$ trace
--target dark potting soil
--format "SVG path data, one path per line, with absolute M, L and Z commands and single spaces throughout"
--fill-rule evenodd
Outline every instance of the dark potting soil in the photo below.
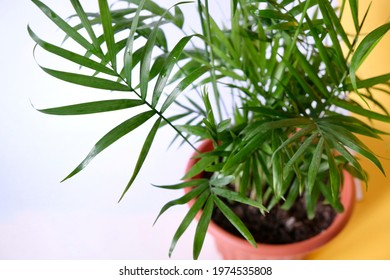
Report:
M 291 243 L 304 240 L 314 236 L 330 226 L 335 217 L 336 213 L 331 207 L 320 202 L 317 205 L 315 218 L 308 219 L 306 213 L 304 199 L 299 199 L 295 205 L 288 211 L 283 210 L 280 206 L 275 206 L 267 215 L 262 215 L 258 209 L 254 207 L 232 202 L 227 202 L 236 215 L 241 218 L 252 234 L 255 239 L 258 243 L 275 244 L 282 244 Z M 213 221 L 221 227 L 237 236 L 243 237 L 217 208 L 213 212 Z

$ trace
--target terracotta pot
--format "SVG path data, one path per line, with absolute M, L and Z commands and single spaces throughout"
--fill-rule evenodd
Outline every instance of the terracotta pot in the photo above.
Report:
M 321 247 L 334 238 L 346 225 L 352 213 L 355 200 L 355 186 L 353 178 L 349 173 L 344 172 L 344 186 L 342 187 L 341 200 L 344 207 L 344 212 L 336 215 L 334 221 L 328 228 L 317 235 L 306 240 L 287 244 L 276 245 L 270 244 L 264 244 L 258 243 L 256 249 L 252 246 L 244 239 L 236 236 L 224 230 L 211 220 L 208 231 L 214 238 L 216 243 L 217 248 L 224 259 L 242 259 L 246 260 L 255 259 L 302 259 L 311 252 Z M 212 150 L 212 141 L 204 141 L 197 150 L 203 152 Z M 191 158 L 187 166 L 187 171 L 196 163 L 197 159 Z M 193 200 L 190 204 L 192 206 Z

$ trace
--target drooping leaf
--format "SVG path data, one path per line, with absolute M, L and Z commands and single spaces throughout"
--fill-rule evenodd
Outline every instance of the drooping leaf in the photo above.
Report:
M 318 1 L 318 4 L 321 10 L 325 24 L 327 28 L 327 31 L 331 40 L 332 44 L 332 48 L 335 52 L 336 55 L 334 59 L 336 59 L 338 63 L 338 67 L 344 70 L 347 70 L 347 65 L 344 54 L 343 53 L 340 40 L 338 35 L 339 35 L 337 31 L 337 26 L 334 22 L 327 7 L 327 1 Z
M 101 48 L 94 31 L 89 20 L 88 21 L 88 17 L 79 1 L 80 0 L 71 0 L 71 2 L 80 20 L 82 25 L 87 32 L 92 41 L 92 43 L 95 48 L 96 52 L 101 53 L 99 54 L 103 55 Z
M 101 16 L 102 23 L 105 42 L 107 47 L 108 53 L 113 69 L 116 70 L 117 66 L 115 47 L 115 41 L 112 23 L 111 15 L 107 0 L 99 0 L 99 9 Z
M 385 34 L 389 31 L 390 27 L 390 23 L 385 23 L 387 24 L 382 25 L 369 33 L 364 38 L 357 48 L 351 59 L 350 74 L 351 83 L 356 92 L 357 91 L 357 87 L 356 74 L 357 70 L 374 48 L 380 41 Z
M 223 197 L 229 200 L 235 201 L 241 203 L 258 208 L 262 213 L 267 212 L 267 209 L 259 202 L 251 199 L 237 192 L 226 189 L 226 188 L 215 187 L 211 189 L 213 193 L 218 196 Z
M 350 7 L 353 20 L 356 32 L 358 33 L 360 30 L 359 22 L 358 9 L 358 0 L 349 0 Z
M 362 80 L 358 80 L 356 83 L 356 87 L 357 89 L 364 88 L 369 88 L 375 86 L 379 84 L 384 84 L 389 82 L 390 80 L 390 74 L 384 74 L 379 76 L 378 76 Z M 352 83 L 348 83 L 345 85 L 345 89 L 349 91 L 354 89 Z
M 135 34 L 137 29 L 140 16 L 140 12 L 141 12 L 146 0 L 142 0 L 139 4 L 139 5 L 133 18 L 129 36 L 128 37 L 126 44 L 124 56 L 124 71 L 125 77 L 127 82 L 130 87 L 132 86 L 132 76 L 131 72 L 134 66 L 133 59 L 134 54 L 133 53 L 133 47 L 135 39 Z
M 319 187 L 322 194 L 325 198 L 335 210 L 339 213 L 343 212 L 344 208 L 342 204 L 338 199 L 336 200 L 333 199 L 331 189 L 329 185 L 322 182 L 319 182 Z
M 131 186 L 135 180 L 139 172 L 142 167 L 147 156 L 149 152 L 158 130 L 162 119 L 163 118 L 159 117 L 153 126 L 148 135 L 143 145 L 139 156 L 131 178 L 126 187 L 122 195 L 119 200 L 120 201 L 124 196 Z
M 324 142 L 324 138 L 322 136 L 319 140 L 314 152 L 309 168 L 308 172 L 308 176 L 307 191 L 310 195 L 312 191 L 316 181 L 318 172 L 319 170 L 319 166 L 320 166 L 323 153 Z
M 179 239 L 194 219 L 197 214 L 202 208 L 208 199 L 210 192 L 208 191 L 204 191 L 195 202 L 186 215 L 179 226 L 173 237 L 169 251 L 169 255 L 170 257 Z
M 313 141 L 318 137 L 317 134 L 313 134 L 305 140 L 295 153 L 289 160 L 286 164 L 285 167 L 285 169 L 287 169 L 291 168 L 294 163 L 295 165 L 295 162 L 301 158 L 301 157 L 306 151 L 309 147 L 313 145 Z
M 344 109 L 370 119 L 374 119 L 385 122 L 390 122 L 390 116 L 385 115 L 378 113 L 375 112 L 371 110 L 368 110 L 358 105 L 351 104 L 350 102 L 340 99 L 333 99 L 333 103 L 337 106 Z
M 210 185 L 214 186 L 215 187 L 221 187 L 226 186 L 233 182 L 233 180 L 236 178 L 232 175 L 228 175 L 230 176 L 225 176 L 213 178 L 210 181 Z
M 161 112 L 165 112 L 172 103 L 176 100 L 177 96 L 185 90 L 188 86 L 192 85 L 194 81 L 195 81 L 209 70 L 209 66 L 204 66 L 196 70 L 182 80 L 180 82 L 175 88 L 168 96 L 161 108 Z
M 40 66 L 42 70 L 43 70 L 50 75 L 61 80 L 72 83 L 93 88 L 109 90 L 116 91 L 131 91 L 128 86 L 111 80 L 95 77 L 87 75 L 73 73 L 60 71 L 52 69 L 47 68 Z
M 324 4 L 324 8 L 326 9 L 331 20 L 334 25 L 334 26 L 336 33 L 337 34 L 341 37 L 343 41 L 350 50 L 352 47 L 351 43 L 349 41 L 348 36 L 345 31 L 337 14 L 336 13 L 335 9 L 332 7 L 331 2 L 327 1 L 319 1 Z
M 127 99 L 119 99 L 115 100 L 108 100 L 91 102 L 71 105 L 59 107 L 44 109 L 39 109 L 37 110 L 45 114 L 62 115 L 77 115 L 90 114 L 120 110 L 134 107 L 139 106 L 145 104 L 141 100 Z
M 346 147 L 353 150 L 362 155 L 368 159 L 377 166 L 377 167 L 385 176 L 385 171 L 382 165 L 378 159 L 372 151 L 360 140 L 354 135 L 346 129 L 336 125 L 328 124 L 327 126 L 329 127 L 328 132 L 331 136 L 332 135 Z M 328 129 L 325 126 L 324 129 Z
M 310 124 L 303 127 L 303 128 L 299 130 L 295 133 L 291 135 L 291 136 L 275 149 L 275 150 L 272 157 L 274 157 L 278 152 L 286 147 L 292 143 L 297 142 L 295 141 L 300 140 L 304 137 L 312 133 L 312 131 L 317 127 L 313 124 Z
M 45 50 L 56 55 L 66 59 L 77 64 L 81 66 L 87 67 L 94 70 L 98 72 L 104 73 L 113 76 L 118 76 L 112 69 L 108 68 L 103 64 L 95 61 L 86 57 L 70 51 L 54 45 L 47 42 L 41 39 L 33 32 L 28 25 L 28 31 L 32 39 L 41 47 Z
M 155 25 L 145 45 L 143 56 L 141 61 L 140 76 L 140 85 L 141 95 L 143 99 L 145 99 L 147 95 L 149 76 L 150 66 L 152 59 L 152 53 L 157 39 L 158 31 L 160 30 L 159 28 L 165 15 L 167 15 L 170 9 L 167 9 L 161 17 L 160 19 Z M 183 4 L 189 2 L 179 2 L 172 6 L 171 8 Z
M 209 197 L 203 209 L 202 214 L 197 225 L 195 232 L 193 248 L 193 260 L 197 260 L 199 256 L 204 243 L 205 238 L 209 224 L 211 220 L 212 215 L 214 206 L 214 201 L 212 196 L 209 196 Z
M 152 105 L 154 107 L 156 106 L 162 93 L 164 88 L 166 87 L 168 80 L 168 79 L 175 64 L 177 63 L 180 56 L 184 48 L 194 35 L 190 35 L 192 36 L 187 36 L 183 38 L 180 40 L 169 54 L 161 70 L 153 92 Z
M 191 168 L 185 175 L 182 179 L 187 179 L 192 178 L 197 175 L 204 171 L 205 169 L 211 165 L 216 161 L 217 157 L 211 156 L 213 157 L 206 157 L 202 158 L 194 164 Z
M 54 23 L 62 30 L 71 38 L 83 47 L 88 51 L 90 51 L 99 57 L 102 58 L 102 57 L 99 52 L 96 52 L 94 46 L 89 42 L 72 27 L 57 14 L 47 6 L 45 4 L 38 0 L 32 0 L 33 3 Z
M 272 174 L 273 178 L 272 181 L 272 185 L 274 193 L 274 195 L 276 199 L 280 199 L 282 196 L 282 189 L 284 178 L 283 157 L 283 153 L 278 152 L 280 153 L 273 154 L 272 161 Z M 277 149 L 277 147 L 280 147 L 280 140 L 278 134 L 276 130 L 273 130 L 271 141 L 272 149 L 273 150 Z
M 329 164 L 329 171 L 331 195 L 331 200 L 334 204 L 339 198 L 339 193 L 341 182 L 341 176 L 340 171 L 337 166 L 335 161 L 335 157 L 327 142 L 324 142 L 324 147 L 326 151 L 328 164 Z
M 216 196 L 213 197 L 215 203 L 224 215 L 229 221 L 241 234 L 253 247 L 257 247 L 256 241 L 255 240 L 250 232 L 245 225 L 235 213 L 221 200 Z
M 178 205 L 183 205 L 196 198 L 200 195 L 208 188 L 208 185 L 207 181 L 203 182 L 181 197 L 177 199 L 171 201 L 165 204 L 161 209 L 156 219 L 155 220 L 154 224 L 156 223 L 160 216 L 173 206 Z
M 72 177 L 78 173 L 86 167 L 97 155 L 108 147 L 115 142 L 130 132 L 140 126 L 153 116 L 156 113 L 153 111 L 146 111 L 135 116 L 127 120 L 114 128 L 101 138 L 94 146 L 87 156 L 69 175 L 65 177 L 62 181 L 64 181 Z
M 192 180 L 188 180 L 178 184 L 170 185 L 153 185 L 156 187 L 164 189 L 176 190 L 185 188 L 190 187 L 195 187 L 205 183 L 209 183 L 207 179 L 194 179 Z
M 314 219 L 316 214 L 315 212 L 317 204 L 318 199 L 320 194 L 320 192 L 318 188 L 315 188 L 310 191 L 311 190 L 306 189 L 305 195 L 305 199 L 306 205 L 305 203 L 307 216 L 310 219 Z

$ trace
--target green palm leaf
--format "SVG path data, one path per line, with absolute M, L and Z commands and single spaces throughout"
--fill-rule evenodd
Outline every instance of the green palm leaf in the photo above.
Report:
M 39 111 L 46 114 L 61 115 L 78 115 L 99 113 L 119 110 L 126 109 L 142 105 L 145 104 L 141 100 L 125 99 L 119 99 L 115 100 L 108 100 L 91 102 L 72 105 L 53 108 L 43 109 L 37 109 Z
M 156 113 L 153 111 L 146 111 L 135 116 L 127 120 L 116 127 L 110 131 L 99 140 L 94 146 L 87 156 L 69 175 L 65 177 L 62 181 L 64 181 L 72 177 L 78 173 L 86 167 L 90 162 L 94 158 L 100 153 L 112 144 L 133 130 L 140 126 L 152 117 Z
M 47 6 L 40 1 L 38 0 L 32 0 L 33 3 L 54 23 L 70 37 L 87 50 L 93 53 L 99 57 L 102 58 L 102 56 L 99 51 L 96 51 L 94 46 L 89 42 L 72 27 L 57 14 Z
M 52 76 L 61 80 L 72 83 L 93 88 L 109 90 L 116 91 L 126 91 L 128 92 L 132 90 L 127 86 L 118 82 L 106 79 L 91 76 L 87 75 L 79 74 L 51 69 L 40 66 L 43 71 Z
M 99 0 L 99 9 L 100 11 L 103 28 L 104 37 L 106 44 L 109 56 L 113 69 L 116 70 L 117 66 L 116 57 L 114 32 L 113 32 L 111 15 L 107 0 Z
M 351 60 L 350 73 L 351 83 L 356 92 L 357 90 L 356 72 L 360 65 L 364 62 L 367 57 L 385 34 L 389 31 L 390 27 L 390 23 L 382 25 L 374 30 L 364 37 L 364 38 L 357 48 Z
M 156 135 L 157 131 L 160 126 L 160 124 L 162 119 L 161 117 L 157 119 L 157 120 L 153 126 L 146 139 L 141 150 L 140 154 L 133 172 L 133 174 L 124 191 L 122 195 L 119 200 L 120 201 L 124 196 L 131 186 L 135 180 L 139 172 L 142 167 L 145 160 L 149 152 Z
M 45 50 L 56 55 L 66 59 L 79 65 L 89 68 L 98 72 L 107 74 L 113 76 L 118 76 L 112 69 L 105 67 L 104 63 L 100 63 L 81 55 L 51 44 L 41 39 L 33 32 L 28 25 L 28 30 L 29 34 L 34 41 L 41 47 Z

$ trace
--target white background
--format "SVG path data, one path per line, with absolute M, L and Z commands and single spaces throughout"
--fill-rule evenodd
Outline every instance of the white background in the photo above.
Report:
M 31 1 L 10 1 L 0 0 L 0 32 L 1 36 L 0 51 L 0 200 L 0 259 L 167 259 L 169 246 L 174 232 L 187 211 L 187 206 L 172 208 L 153 226 L 154 220 L 162 206 L 168 201 L 181 196 L 181 192 L 155 189 L 151 184 L 163 184 L 176 183 L 181 177 L 192 151 L 188 146 L 167 148 L 174 134 L 170 129 L 161 130 L 148 159 L 135 184 L 121 203 L 117 202 L 130 177 L 142 142 L 148 128 L 140 129 L 111 146 L 91 162 L 89 166 L 76 176 L 65 182 L 59 182 L 81 162 L 96 142 L 107 132 L 130 116 L 128 111 L 77 117 L 61 117 L 41 114 L 34 109 L 30 103 L 39 108 L 65 105 L 85 101 L 104 99 L 108 94 L 101 91 L 72 85 L 48 76 L 38 66 L 33 57 L 34 43 L 27 33 L 27 24 L 42 38 L 51 42 L 60 42 L 63 35 Z M 192 259 L 193 224 L 179 242 L 171 259 Z M 46 4 L 63 17 L 73 13 L 70 2 L 47 0 Z M 215 250 L 212 238 L 208 236 L 200 259 L 218 259 L 219 255 Z M 96 7 L 96 1 L 81 1 L 85 8 Z

